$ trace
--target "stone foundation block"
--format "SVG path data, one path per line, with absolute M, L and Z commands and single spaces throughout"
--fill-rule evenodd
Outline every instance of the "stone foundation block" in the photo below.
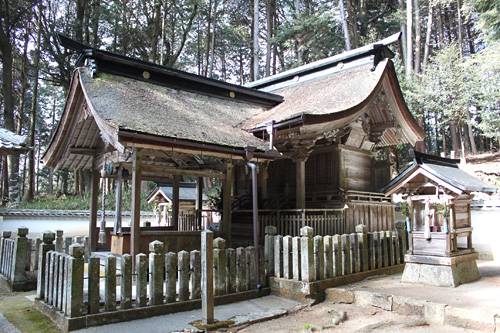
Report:
M 439 303 L 430 302 L 426 302 L 424 310 L 424 317 L 427 322 L 435 324 L 444 324 L 445 313 L 445 309 L 447 305 Z
M 347 289 L 335 288 L 330 288 L 325 291 L 326 293 L 326 300 L 327 300 L 334 303 L 341 303 L 350 304 L 354 303 L 354 295 L 353 291 Z
M 391 296 L 383 295 L 383 294 L 365 291 L 354 291 L 354 303 L 359 306 L 363 307 L 367 307 L 371 306 L 376 307 L 382 309 L 386 311 L 392 311 L 393 300 Z
M 445 314 L 444 323 L 455 326 L 476 330 L 481 330 L 493 332 L 495 325 L 495 314 L 488 312 L 478 310 L 474 310 L 454 307 L 450 306 L 446 306 L 445 310 Z
M 400 296 L 392 295 L 392 307 L 393 311 L 406 315 L 419 316 L 423 317 L 425 312 L 426 301 L 418 300 L 412 298 Z

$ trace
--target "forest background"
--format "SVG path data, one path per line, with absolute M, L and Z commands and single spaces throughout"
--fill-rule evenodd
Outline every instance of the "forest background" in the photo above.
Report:
M 0 110 L 2 127 L 28 137 L 28 144 L 35 148 L 26 155 L 2 157 L 1 201 L 12 207 L 46 196 L 76 196 L 88 203 L 88 186 L 90 175 L 85 170 L 59 170 L 55 172 L 40 163 L 40 158 L 48 144 L 64 106 L 76 55 L 59 45 L 56 35 L 60 33 L 94 47 L 191 72 L 216 79 L 242 84 L 371 43 L 401 31 L 402 37 L 395 50 L 398 75 L 408 106 L 426 132 L 425 151 L 438 155 L 454 151 L 465 156 L 499 149 L 500 129 L 500 0 L 347 0 L 333 1 L 311 0 L 13 0 L 0 0 L 0 38 L 1 82 Z M 400 146 L 403 157 L 408 147 Z M 64 208 L 71 208 L 67 201 L 63 201 Z

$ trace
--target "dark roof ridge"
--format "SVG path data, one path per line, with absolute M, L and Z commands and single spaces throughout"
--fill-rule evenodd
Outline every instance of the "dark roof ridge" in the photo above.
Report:
M 231 100 L 244 102 L 269 107 L 279 104 L 283 101 L 283 97 L 278 95 L 206 77 L 192 73 L 133 58 L 107 51 L 94 48 L 90 46 L 77 42 L 66 36 L 58 34 L 59 41 L 61 45 L 69 49 L 80 53 L 75 66 L 82 66 L 85 59 L 89 58 L 101 62 L 96 65 L 96 69 L 100 71 L 121 75 L 159 84 L 166 84 L 165 80 L 155 80 L 155 74 L 169 78 L 174 78 L 176 82 L 167 83 L 171 86 L 176 89 L 189 91 Z M 150 71 L 151 79 L 142 78 L 142 70 L 146 70 Z M 128 71 L 123 65 L 130 67 Z M 118 64 L 120 66 L 112 66 Z
M 458 164 L 460 163 L 460 159 L 454 159 L 442 157 L 437 156 L 428 154 L 410 149 L 409 154 L 412 157 L 414 157 L 415 163 L 420 164 L 418 165 L 425 164 L 430 164 L 441 165 L 458 168 Z
M 245 84 L 246 87 L 260 89 L 265 87 L 271 85 L 291 79 L 298 75 L 303 75 L 322 70 L 336 65 L 342 62 L 348 62 L 371 55 L 379 58 L 373 61 L 377 61 L 384 58 L 394 58 L 394 53 L 387 47 L 397 41 L 398 41 L 401 35 L 401 31 L 380 41 L 355 49 L 301 66 L 278 74 Z

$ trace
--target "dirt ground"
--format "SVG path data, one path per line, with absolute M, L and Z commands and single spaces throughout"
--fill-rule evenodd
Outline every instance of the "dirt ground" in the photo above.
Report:
M 335 304 L 325 301 L 325 302 L 305 308 L 294 313 L 276 319 L 250 325 L 230 331 L 243 333 L 284 332 L 384 332 L 464 332 L 479 332 L 445 325 L 431 325 L 427 324 L 420 318 L 402 315 L 375 308 L 361 308 L 351 304 Z M 346 315 L 346 319 L 334 327 L 322 326 L 331 323 L 332 318 L 339 318 L 339 311 L 344 311 Z

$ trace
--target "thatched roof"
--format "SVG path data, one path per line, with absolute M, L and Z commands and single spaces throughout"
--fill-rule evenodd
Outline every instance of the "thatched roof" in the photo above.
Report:
M 246 121 L 263 111 L 263 107 L 242 103 L 170 88 L 121 76 L 101 73 L 98 78 L 92 78 L 85 68 L 78 69 L 81 82 L 89 103 L 100 117 L 108 124 L 118 130 L 124 130 L 171 138 L 238 148 L 249 146 L 265 151 L 268 146 L 266 142 L 241 129 L 241 123 Z

